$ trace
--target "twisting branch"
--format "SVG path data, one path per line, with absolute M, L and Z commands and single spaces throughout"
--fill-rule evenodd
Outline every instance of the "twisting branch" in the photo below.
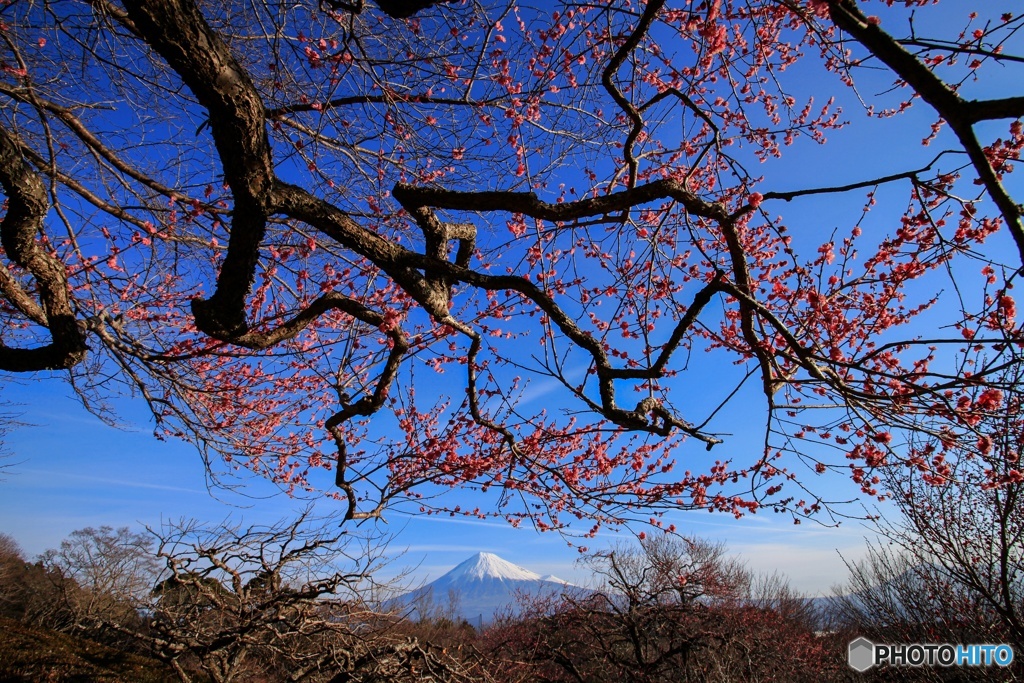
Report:
M 369 511 L 359 511 L 357 492 L 348 477 L 348 446 L 343 427 L 346 422 L 356 416 L 371 416 L 381 408 L 396 377 L 402 361 L 409 348 L 409 341 L 402 329 L 396 325 L 386 331 L 391 343 L 389 355 L 372 393 L 350 403 L 343 402 L 343 408 L 325 421 L 325 429 L 332 435 L 338 455 L 335 484 L 346 496 L 348 507 L 345 516 L 345 520 L 370 518 L 379 516 L 387 503 L 387 496 L 383 494 L 374 509 Z M 346 312 L 362 322 L 378 328 L 386 323 L 384 316 L 356 302 L 349 302 Z
M 33 302 L 7 272 L 0 280 L 0 286 L 20 310 L 31 319 L 48 327 L 52 341 L 49 345 L 33 348 L 15 348 L 0 343 L 0 369 L 19 372 L 70 368 L 83 360 L 88 349 L 83 330 L 79 327 L 71 303 L 71 297 L 64 264 L 49 254 L 37 241 L 42 232 L 42 221 L 49 209 L 45 185 L 22 158 L 20 143 L 10 131 L 0 125 L 0 183 L 7 197 L 7 212 L 0 226 L 0 241 L 9 259 L 32 274 L 38 286 L 40 305 Z
M 758 361 L 761 370 L 762 390 L 770 404 L 775 394 L 782 385 L 785 378 L 776 360 L 759 337 L 754 327 L 756 319 L 754 308 L 751 303 L 754 299 L 755 287 L 751 280 L 747 255 L 742 242 L 736 217 L 732 216 L 719 222 L 725 238 L 733 271 L 735 290 L 743 295 L 736 297 L 739 303 L 741 331 L 750 351 Z
M 249 75 L 217 33 L 211 29 L 194 3 L 189 0 L 155 0 L 147 3 L 136 0 L 125 3 L 130 18 L 153 49 L 162 56 L 181 77 L 209 113 L 212 134 L 234 201 L 229 247 L 218 277 L 216 292 L 207 300 L 195 299 L 192 306 L 198 328 L 216 338 L 227 341 L 246 332 L 245 301 L 254 279 L 260 244 L 265 234 L 267 218 L 272 211 L 273 166 L 262 101 Z
M 664 5 L 664 0 L 653 0 L 647 4 L 634 30 L 612 57 L 602 74 L 602 85 L 631 121 L 631 129 L 623 146 L 623 156 L 628 169 L 627 186 L 631 189 L 636 185 L 638 164 L 633 151 L 633 147 L 643 129 L 644 121 L 639 110 L 626 98 L 614 83 L 614 76 L 629 56 L 639 45 Z
M 550 203 L 540 200 L 535 193 L 495 191 L 473 192 L 462 192 L 432 187 L 416 186 L 400 183 L 393 186 L 392 195 L 408 210 L 427 206 L 439 209 L 470 211 L 501 211 L 523 214 L 530 217 L 551 222 L 566 222 L 578 219 L 612 214 L 661 199 L 672 199 L 679 202 L 690 214 L 717 221 L 728 220 L 729 215 L 724 206 L 704 200 L 674 179 L 661 179 L 621 191 L 562 203 Z
M 524 296 L 542 309 L 566 336 L 589 353 L 594 361 L 599 384 L 600 403 L 588 402 L 593 409 L 623 427 L 666 436 L 676 428 L 712 446 L 720 441 L 672 415 L 656 398 L 643 399 L 632 411 L 617 406 L 614 382 L 618 379 L 655 379 L 662 376 L 668 361 L 703 308 L 721 287 L 714 281 L 705 286 L 697 295 L 654 365 L 646 370 L 613 367 L 601 342 L 580 328 L 550 295 L 525 278 L 514 276 L 492 276 L 473 271 L 460 264 L 458 257 L 456 264 L 422 259 L 422 269 L 426 272 L 443 268 L 450 274 L 448 278 L 489 290 L 513 290 Z M 649 183 L 612 194 L 557 204 L 546 203 L 532 193 L 496 192 L 463 192 L 399 184 L 394 187 L 393 195 L 419 222 L 425 233 L 442 231 L 442 225 L 427 207 L 455 210 L 500 211 L 524 214 L 533 218 L 556 222 L 568 221 L 621 211 L 659 199 L 673 199 L 693 214 L 725 223 L 733 220 L 722 205 L 706 202 L 674 180 L 666 179 Z M 746 271 L 742 255 L 733 254 L 734 262 Z M 750 277 L 738 275 L 745 288 Z
M 521 455 L 521 451 L 516 442 L 515 436 L 512 431 L 505 427 L 484 416 L 479 405 L 477 375 L 477 359 L 483 338 L 478 332 L 467 325 L 453 318 L 449 318 L 446 323 L 466 336 L 470 339 L 470 347 L 467 353 L 467 386 L 466 390 L 471 416 L 476 423 L 501 435 L 503 441 L 515 457 Z
M 459 244 L 455 259 L 456 266 L 467 267 L 474 252 L 476 240 L 476 230 L 474 224 L 451 224 L 440 221 L 432 211 L 422 206 L 410 208 L 410 212 L 423 232 L 425 240 L 425 257 L 439 261 L 447 261 L 450 241 L 457 240 Z M 424 269 L 424 285 L 429 294 L 431 306 L 428 310 L 439 320 L 451 320 L 447 311 L 451 296 L 450 291 L 452 282 L 442 275 L 438 275 L 433 269 Z
M 316 299 L 291 318 L 280 325 L 265 332 L 250 331 L 232 338 L 231 342 L 239 346 L 256 350 L 269 348 L 283 341 L 293 339 L 318 318 L 331 310 L 339 310 L 365 323 L 379 327 L 384 321 L 384 317 L 379 313 L 370 309 L 361 303 L 337 292 L 328 292 Z
M 600 403 L 587 402 L 593 409 L 625 429 L 641 431 L 666 436 L 676 428 L 710 445 L 721 443 L 719 439 L 699 431 L 691 425 L 669 414 L 657 399 L 644 399 L 632 410 L 623 409 L 617 404 L 614 380 L 632 377 L 635 371 L 614 368 L 601 342 L 580 328 L 574 319 L 563 310 L 549 294 L 525 278 L 511 275 L 489 275 L 451 264 L 440 264 L 429 262 L 431 266 L 441 269 L 453 280 L 489 291 L 515 291 L 538 306 L 567 337 L 590 354 L 594 361 L 599 383 Z M 710 290 L 706 287 L 695 300 L 693 316 L 683 316 L 687 327 L 694 321 L 704 299 L 710 299 Z M 673 336 L 681 342 L 683 333 Z

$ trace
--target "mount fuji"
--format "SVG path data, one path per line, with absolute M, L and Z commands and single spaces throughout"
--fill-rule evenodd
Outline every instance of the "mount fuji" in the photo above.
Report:
M 552 575 L 543 576 L 507 561 L 492 553 L 479 552 L 461 563 L 436 580 L 397 598 L 393 605 L 413 618 L 429 617 L 439 613 L 464 619 L 477 626 L 491 622 L 498 611 L 505 609 L 517 611 L 519 597 L 555 596 L 578 588 Z

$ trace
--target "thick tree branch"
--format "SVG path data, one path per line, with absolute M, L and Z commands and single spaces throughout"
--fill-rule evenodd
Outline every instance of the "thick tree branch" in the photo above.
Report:
M 45 325 L 49 330 L 53 342 L 45 346 L 28 349 L 0 345 L 0 369 L 19 372 L 70 368 L 84 360 L 88 348 L 71 305 L 71 297 L 64 264 L 52 256 L 36 240 L 41 234 L 43 219 L 49 209 L 45 185 L 23 160 L 20 142 L 4 127 L 0 125 L 0 183 L 7 197 L 7 212 L 0 226 L 0 240 L 8 257 L 31 274 L 37 283 L 40 306 L 34 305 L 16 283 L 10 282 L 10 274 L 4 273 L 2 289 L 12 303 L 32 319 Z
M 995 171 L 973 131 L 972 125 L 980 120 L 1019 116 L 1024 98 L 1005 98 L 988 103 L 984 101 L 968 102 L 964 100 L 894 38 L 868 19 L 861 11 L 854 0 L 828 0 L 831 17 L 835 24 L 855 38 L 910 86 L 945 119 L 962 144 L 987 191 L 1000 210 L 1017 245 L 1022 264 L 1024 264 L 1024 208 L 1012 199 Z
M 48 322 L 46 315 L 39 303 L 29 294 L 6 268 L 0 267 L 0 292 L 7 301 L 26 317 L 41 326 L 47 326 Z
M 962 116 L 966 122 L 975 123 L 982 121 L 1024 117 L 1024 96 L 1013 97 L 988 100 L 969 100 L 962 103 Z
M 415 267 L 422 265 L 420 255 L 384 238 L 376 233 L 361 226 L 345 212 L 299 187 L 278 181 L 275 188 L 275 204 L 281 213 L 304 222 L 316 228 L 342 245 L 365 257 L 382 269 L 393 279 L 429 313 L 438 321 L 448 317 L 449 295 L 445 288 L 437 288 L 435 279 L 418 272 Z
M 192 306 L 198 328 L 216 338 L 227 340 L 246 331 L 245 301 L 254 279 L 259 250 L 270 212 L 274 177 L 263 103 L 250 77 L 220 37 L 210 28 L 193 2 L 189 0 L 131 0 L 125 3 L 129 16 L 146 40 L 174 69 L 209 113 L 210 126 L 227 183 L 231 189 L 234 201 L 229 248 L 220 272 L 215 293 L 207 300 L 194 299 Z
M 516 213 L 551 222 L 566 222 L 582 218 L 614 214 L 660 199 L 671 199 L 680 203 L 690 214 L 717 221 L 729 219 L 728 211 L 720 204 L 705 201 L 673 179 L 662 179 L 617 192 L 563 203 L 550 203 L 542 201 L 533 193 L 496 191 L 462 192 L 433 187 L 417 186 L 400 183 L 395 185 L 392 191 L 393 196 L 409 211 L 422 207 L 468 211 L 501 211 Z

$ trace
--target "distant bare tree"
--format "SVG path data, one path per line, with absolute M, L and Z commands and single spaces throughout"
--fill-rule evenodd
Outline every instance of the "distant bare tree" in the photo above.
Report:
M 54 583 L 69 621 L 66 626 L 70 630 L 95 630 L 99 624 L 114 622 L 125 623 L 137 621 L 136 607 L 146 599 L 158 574 L 158 565 L 152 553 L 152 539 L 146 534 L 133 531 L 127 527 L 113 528 L 108 525 L 99 528 L 87 527 L 73 532 L 55 549 L 46 550 L 40 557 L 41 565 Z
M 62 607 L 62 601 L 57 587 L 59 582 L 39 563 L 27 562 L 17 542 L 8 534 L 0 533 L 0 616 L 30 624 L 49 627 L 68 627 L 71 622 L 67 610 Z
M 748 591 L 748 600 L 751 605 L 772 612 L 780 619 L 788 623 L 802 625 L 818 624 L 821 618 L 819 611 L 804 595 L 792 587 L 783 575 L 775 573 L 758 575 L 752 578 Z
M 379 538 L 359 538 L 339 529 L 340 517 L 315 518 L 309 508 L 298 517 L 268 526 L 243 526 L 227 523 L 207 527 L 194 521 L 180 521 L 151 531 L 157 541 L 156 555 L 166 564 L 160 580 L 139 609 L 149 615 L 144 629 L 131 629 L 115 623 L 109 625 L 145 643 L 154 655 L 170 664 L 183 682 L 206 677 L 218 683 L 252 679 L 255 675 L 290 681 L 420 680 L 419 673 L 430 671 L 436 681 L 480 680 L 444 650 L 397 633 L 395 619 L 374 609 L 366 597 L 375 587 L 374 572 L 380 567 Z
M 631 604 L 689 604 L 699 600 L 709 603 L 735 600 L 746 594 L 752 577 L 739 560 L 728 557 L 724 544 L 693 537 L 678 537 L 666 534 L 644 537 L 637 548 L 633 546 L 619 546 L 610 551 L 598 553 L 588 558 L 588 563 L 605 582 L 604 593 L 624 596 Z
M 0 533 L 0 615 L 9 616 L 21 590 L 15 578 L 20 574 L 21 568 L 24 564 L 24 558 L 20 547 L 13 537 L 5 533 Z
M 834 587 L 830 611 L 830 628 L 852 637 L 863 636 L 877 642 L 910 643 L 920 642 L 983 643 L 1003 642 L 1006 635 L 998 615 L 977 593 L 950 579 L 940 566 L 924 559 L 923 554 L 904 551 L 890 545 L 871 545 L 864 559 L 847 563 L 850 574 L 845 584 Z M 959 667 L 949 670 L 938 667 L 900 669 L 900 680 L 913 681 L 955 680 L 962 681 L 1018 680 L 1013 673 L 989 667 Z

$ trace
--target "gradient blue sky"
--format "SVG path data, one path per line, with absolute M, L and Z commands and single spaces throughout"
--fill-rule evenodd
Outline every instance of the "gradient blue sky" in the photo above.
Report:
M 264 480 L 247 476 L 237 489 L 209 488 L 202 458 L 186 443 L 155 440 L 141 406 L 127 400 L 117 408 L 126 421 L 121 430 L 107 426 L 85 411 L 71 396 L 60 379 L 18 378 L 19 383 L 5 386 L 5 400 L 20 404 L 21 419 L 31 425 L 16 429 L 6 439 L 10 455 L 0 476 L 0 531 L 14 536 L 29 558 L 55 546 L 73 530 L 89 526 L 158 526 L 163 520 L 187 517 L 213 522 L 229 517 L 249 523 L 271 522 L 302 510 L 309 501 L 286 497 Z M 574 563 L 580 554 L 556 533 L 539 533 L 527 528 L 513 529 L 503 521 L 421 516 L 395 511 L 380 528 L 394 535 L 388 551 L 396 557 L 388 573 L 411 567 L 415 580 L 432 580 L 477 551 L 489 551 L 542 574 L 552 573 L 571 582 L 585 582 L 587 574 Z M 817 594 L 846 576 L 838 551 L 848 558 L 860 557 L 868 530 L 852 520 L 835 529 L 808 523 L 795 527 L 789 517 L 763 513 L 742 519 L 693 511 L 671 517 L 682 532 L 724 542 L 754 570 L 786 573 L 797 588 Z M 588 545 L 593 549 L 631 539 L 629 532 L 606 531 Z M 317 509 L 326 515 L 337 504 L 320 500 Z

